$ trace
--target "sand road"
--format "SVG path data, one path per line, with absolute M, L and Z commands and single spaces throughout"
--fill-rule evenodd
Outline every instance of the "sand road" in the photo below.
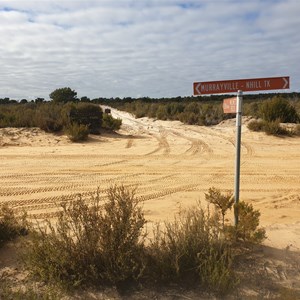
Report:
M 0 203 L 8 203 L 17 210 L 24 209 L 33 217 L 42 218 L 55 216 L 59 202 L 72 198 L 76 194 L 88 195 L 98 189 L 104 196 L 108 187 L 114 184 L 122 184 L 136 188 L 136 196 L 143 200 L 146 217 L 150 222 L 161 220 L 172 219 L 178 208 L 192 205 L 199 200 L 206 206 L 204 194 L 211 187 L 216 187 L 225 192 L 234 190 L 235 133 L 235 120 L 228 120 L 216 126 L 206 127 L 184 125 L 176 121 L 162 121 L 145 118 L 136 119 L 130 114 L 112 109 L 112 115 L 122 119 L 123 123 L 121 130 L 116 134 L 103 134 L 99 136 L 91 136 L 87 142 L 77 144 L 69 142 L 67 137 L 47 134 L 37 129 L 18 129 L 12 128 L 0 129 Z M 261 223 L 267 230 L 268 239 L 265 243 L 270 246 L 300 250 L 300 138 L 279 138 L 249 131 L 246 126 L 248 119 L 244 118 L 242 132 L 240 199 L 251 203 L 261 211 Z M 228 218 L 233 219 L 231 213 Z

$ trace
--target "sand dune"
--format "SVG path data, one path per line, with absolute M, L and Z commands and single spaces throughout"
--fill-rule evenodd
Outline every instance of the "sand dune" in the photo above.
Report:
M 113 116 L 123 119 L 122 129 L 116 134 L 93 136 L 85 143 L 71 143 L 66 136 L 58 136 L 44 132 L 39 129 L 10 128 L 0 129 L 1 175 L 0 201 L 9 203 L 16 209 L 26 209 L 30 215 L 40 218 L 54 216 L 60 201 L 72 197 L 77 193 L 87 195 L 99 188 L 103 196 L 108 187 L 114 184 L 123 184 L 137 188 L 137 196 L 143 200 L 147 218 L 151 221 L 163 220 L 169 218 L 181 207 L 189 206 L 199 200 L 205 205 L 204 194 L 212 185 L 224 191 L 232 191 L 234 186 L 235 134 L 235 120 L 227 120 L 216 126 L 205 127 L 185 125 L 177 121 L 162 121 L 145 118 L 136 119 L 130 114 L 112 109 Z M 251 203 L 262 212 L 261 223 L 266 227 L 268 234 L 267 245 L 281 248 L 290 247 L 300 251 L 300 163 L 299 138 L 279 138 L 249 131 L 246 126 L 250 119 L 245 117 L 242 131 L 241 182 L 240 198 Z
M 233 190 L 234 184 L 235 138 L 235 120 L 227 120 L 216 126 L 206 127 L 184 125 L 179 122 L 153 120 L 146 118 L 136 119 L 130 114 L 112 109 L 113 116 L 123 119 L 122 129 L 118 133 L 112 134 L 92 135 L 86 143 L 71 143 L 66 136 L 61 136 L 45 133 L 39 129 L 11 128 L 0 129 L 1 172 L 0 203 L 8 203 L 17 211 L 25 209 L 31 217 L 37 218 L 56 217 L 59 202 L 69 200 L 79 193 L 87 197 L 98 189 L 104 198 L 107 188 L 115 184 L 122 184 L 135 188 L 137 197 L 144 201 L 144 211 L 151 227 L 152 222 L 170 219 L 178 212 L 179 207 L 186 207 L 201 201 L 206 206 L 204 193 L 213 185 L 225 192 Z M 241 182 L 240 198 L 252 204 L 261 211 L 261 224 L 266 228 L 268 238 L 265 242 L 263 259 L 256 259 L 255 264 L 265 271 L 265 278 L 269 278 L 285 287 L 300 288 L 300 271 L 299 267 L 300 247 L 300 138 L 279 138 L 249 131 L 246 126 L 250 119 L 244 116 L 242 129 Z M 0 266 L 7 267 L 6 251 L 2 249 L 0 256 Z M 254 281 L 251 294 L 258 287 Z M 232 211 L 226 218 L 233 220 Z

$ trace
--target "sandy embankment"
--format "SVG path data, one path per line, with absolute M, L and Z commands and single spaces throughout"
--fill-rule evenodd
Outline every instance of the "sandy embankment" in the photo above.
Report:
M 106 189 L 113 184 L 122 184 L 137 188 L 137 196 L 144 201 L 144 210 L 150 226 L 153 221 L 171 219 L 180 207 L 187 207 L 199 200 L 206 206 L 204 194 L 212 185 L 225 192 L 232 191 L 234 186 L 235 134 L 235 120 L 230 120 L 216 126 L 208 127 L 190 126 L 177 122 L 151 120 L 146 118 L 135 119 L 129 114 L 111 109 L 113 116 L 123 119 L 122 129 L 117 134 L 111 135 L 91 136 L 87 143 L 73 144 L 66 137 L 47 134 L 38 129 L 20 129 L 12 128 L 0 129 L 0 166 L 1 170 L 0 203 L 8 203 L 15 209 L 26 209 L 30 215 L 39 218 L 54 217 L 60 201 L 72 198 L 77 192 L 86 195 L 99 189 L 104 196 Z M 249 121 L 244 117 L 242 133 L 241 180 L 240 198 L 253 204 L 261 213 L 261 224 L 266 228 L 268 237 L 264 251 L 268 258 L 262 262 L 267 278 L 271 277 L 285 286 L 300 289 L 300 271 L 299 267 L 300 239 L 300 138 L 278 138 L 259 133 L 250 132 L 245 125 Z M 0 259 L 2 267 L 8 260 L 5 254 Z M 232 213 L 227 217 L 232 219 Z
M 77 193 L 87 194 L 94 191 L 99 187 L 102 194 L 111 184 L 120 183 L 136 187 L 138 197 L 143 199 L 147 218 L 151 221 L 169 219 L 181 207 L 189 206 L 199 200 L 204 202 L 204 194 L 212 185 L 224 191 L 233 191 L 235 150 L 235 120 L 229 120 L 211 127 L 188 126 L 178 122 L 152 120 L 147 118 L 135 119 L 128 113 L 112 110 L 113 116 L 123 119 L 123 126 L 119 133 L 114 135 L 92 136 L 87 143 L 73 144 L 66 137 L 47 134 L 38 129 L 20 129 L 12 128 L 0 129 L 1 175 L 0 202 L 7 202 L 17 208 L 24 208 L 31 214 L 38 217 L 52 216 L 55 211 L 58 202 Z M 281 248 L 291 247 L 295 250 L 300 250 L 300 142 L 299 138 L 278 138 L 259 133 L 250 132 L 244 123 L 242 137 L 241 176 L 241 185 L 240 198 L 251 203 L 261 211 L 261 224 L 266 227 L 268 234 L 267 245 Z

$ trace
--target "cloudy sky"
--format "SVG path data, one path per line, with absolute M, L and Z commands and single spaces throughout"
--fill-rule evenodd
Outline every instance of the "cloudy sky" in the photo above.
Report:
M 194 81 L 205 81 L 284 76 L 291 76 L 291 91 L 300 91 L 300 0 L 294 0 L 58 0 L 0 0 L 0 98 L 7 97 L 15 99 L 43 97 L 49 100 L 49 95 L 55 88 L 70 87 L 78 92 L 78 96 L 99 97 L 167 97 L 193 95 L 192 85 Z

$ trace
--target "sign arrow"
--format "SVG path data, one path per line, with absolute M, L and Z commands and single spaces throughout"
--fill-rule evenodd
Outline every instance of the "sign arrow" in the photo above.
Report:
M 283 77 L 259 78 L 246 79 L 228 80 L 220 81 L 198 82 L 194 82 L 193 86 L 194 88 L 194 95 L 211 94 L 234 93 L 239 90 L 244 91 L 253 91 L 270 90 L 289 89 L 289 76 Z
M 285 89 L 289 88 L 289 78 L 286 78 L 284 77 L 282 78 L 285 84 L 284 83 L 283 89 Z

